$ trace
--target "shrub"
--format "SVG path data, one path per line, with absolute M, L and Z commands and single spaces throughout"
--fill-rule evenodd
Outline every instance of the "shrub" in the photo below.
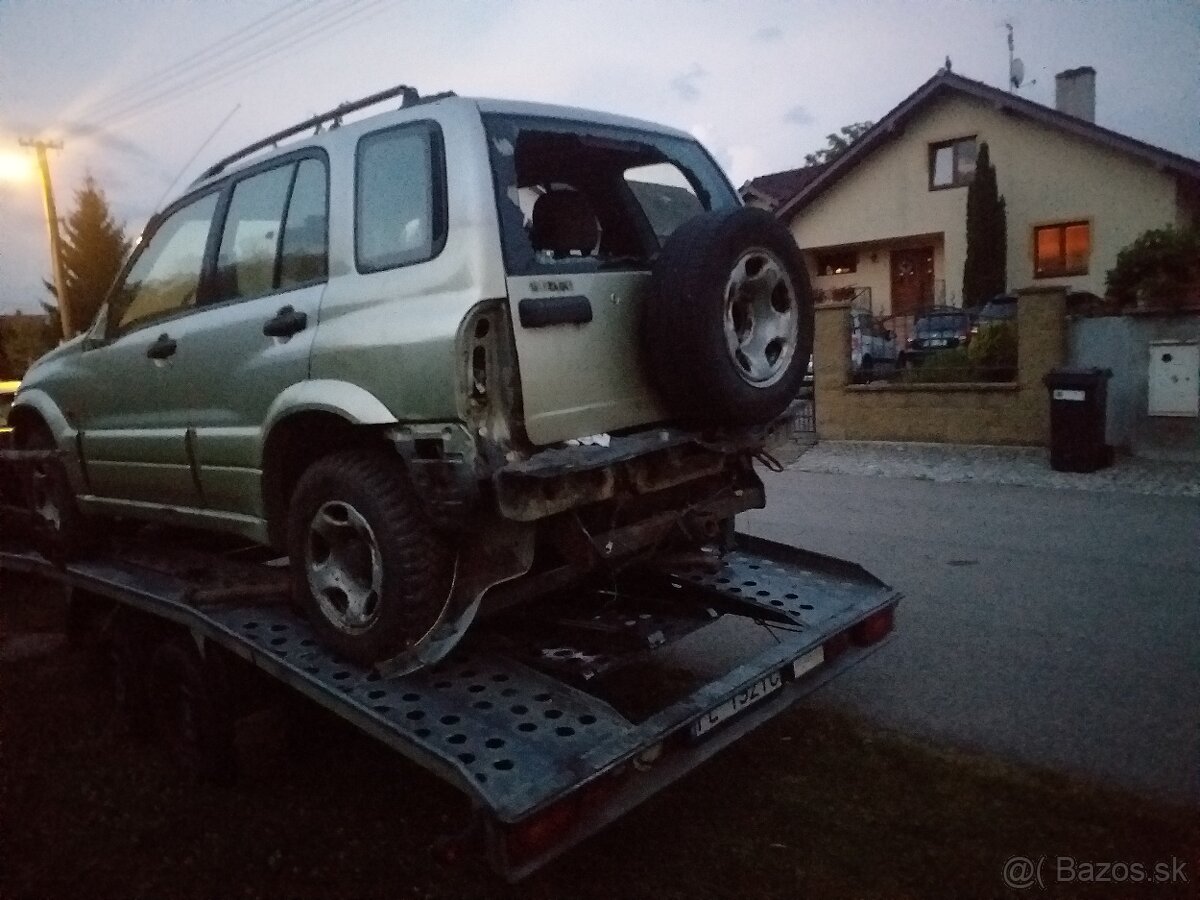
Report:
M 917 367 L 903 371 L 902 381 L 909 383 L 944 383 L 967 382 L 975 380 L 971 362 L 967 348 L 960 347 L 941 351 L 926 356 Z
M 992 381 L 1006 381 L 1015 378 L 1018 361 L 1018 335 L 1016 321 L 1000 321 L 983 326 L 973 339 L 968 349 L 968 356 L 970 363 L 977 371 L 976 376 L 979 380 Z
M 1147 304 L 1174 306 L 1183 302 L 1186 292 L 1200 281 L 1200 228 L 1194 227 L 1182 229 L 1167 227 L 1146 231 L 1118 253 L 1116 265 L 1106 273 L 1106 285 L 1109 295 L 1122 305 Z

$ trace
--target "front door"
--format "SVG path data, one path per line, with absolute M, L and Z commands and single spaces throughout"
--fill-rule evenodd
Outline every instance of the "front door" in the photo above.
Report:
M 891 251 L 891 286 L 892 314 L 900 316 L 914 315 L 922 309 L 933 305 L 934 269 L 932 248 L 913 248 Z
M 201 292 L 202 265 L 219 194 L 211 192 L 174 210 L 155 230 L 141 250 L 107 308 L 105 341 L 83 353 L 75 384 L 69 386 L 75 404 L 91 491 L 98 496 L 127 502 L 195 506 L 197 493 L 186 446 L 187 420 L 179 414 L 180 399 L 190 388 L 179 379 L 175 333 L 194 311 Z

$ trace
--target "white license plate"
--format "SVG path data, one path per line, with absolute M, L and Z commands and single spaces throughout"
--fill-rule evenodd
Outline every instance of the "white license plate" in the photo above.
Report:
M 793 677 L 798 678 L 824 663 L 824 647 L 820 646 L 798 658 L 792 663 Z
M 739 714 L 782 688 L 783 682 L 782 671 L 776 671 L 742 690 L 726 701 L 708 712 L 691 725 L 691 737 L 699 737 L 718 725 Z

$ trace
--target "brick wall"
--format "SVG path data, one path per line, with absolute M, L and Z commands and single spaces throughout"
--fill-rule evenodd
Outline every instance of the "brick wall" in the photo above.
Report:
M 817 307 L 814 358 L 814 380 L 817 435 L 824 440 L 883 440 L 994 444 L 1047 445 L 1049 437 L 1049 401 L 1042 379 L 1047 372 L 1063 364 L 1066 357 L 1065 291 L 1057 288 L 1019 290 L 1018 313 L 1019 366 L 1016 383 L 912 384 L 877 383 L 859 386 L 848 383 L 850 330 L 847 304 L 825 304 Z

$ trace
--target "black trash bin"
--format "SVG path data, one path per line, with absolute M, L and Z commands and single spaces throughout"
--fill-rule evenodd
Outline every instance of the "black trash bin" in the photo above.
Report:
M 1091 472 L 1108 467 L 1112 462 L 1112 448 L 1105 443 L 1106 421 L 1107 381 L 1113 373 L 1108 369 L 1091 368 L 1087 369 L 1056 369 L 1045 376 L 1044 383 L 1050 394 L 1051 432 L 1050 462 L 1053 470 L 1069 472 Z

